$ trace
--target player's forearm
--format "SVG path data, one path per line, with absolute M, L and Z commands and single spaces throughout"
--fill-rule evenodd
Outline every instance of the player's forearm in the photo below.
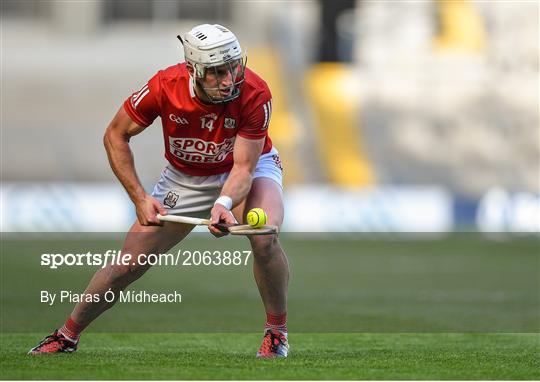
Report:
M 230 197 L 232 199 L 232 203 L 233 207 L 234 207 L 241 203 L 245 198 L 248 194 L 251 188 L 252 182 L 252 174 L 248 169 L 240 168 L 233 167 L 229 176 L 222 189 L 221 195 Z
M 128 142 L 124 137 L 117 137 L 111 134 L 106 133 L 104 139 L 104 143 L 107 153 L 110 165 L 114 173 L 125 189 L 132 201 L 136 203 L 145 197 L 146 193 L 136 173 L 133 155 Z

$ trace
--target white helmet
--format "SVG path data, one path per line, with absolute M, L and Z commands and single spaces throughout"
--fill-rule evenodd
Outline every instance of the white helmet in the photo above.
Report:
M 203 24 L 195 27 L 184 35 L 183 42 L 185 59 L 189 65 L 193 66 L 193 85 L 199 85 L 212 103 L 222 103 L 227 102 L 238 97 L 240 93 L 239 85 L 243 82 L 246 60 L 236 36 L 229 29 L 217 24 Z M 217 69 L 218 67 L 224 69 L 228 75 L 230 73 L 232 77 L 232 85 L 223 87 L 218 79 L 220 75 Z M 205 77 L 209 69 L 214 71 L 216 82 L 215 86 L 205 87 L 201 82 Z M 215 96 L 216 91 L 221 96 Z M 228 96 L 223 94 L 228 92 Z

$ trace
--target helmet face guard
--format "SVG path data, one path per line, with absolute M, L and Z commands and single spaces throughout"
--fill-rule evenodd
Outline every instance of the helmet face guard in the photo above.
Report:
M 194 85 L 198 85 L 210 102 L 218 104 L 229 102 L 237 98 L 240 94 L 240 86 L 244 81 L 244 76 L 247 58 L 244 54 L 241 57 L 229 60 L 219 65 L 207 66 L 199 64 L 192 64 L 194 71 L 194 75 L 193 79 Z M 227 85 L 222 85 L 225 79 Z
M 185 34 L 183 40 L 178 36 L 184 47 L 184 53 L 185 59 L 191 68 L 193 86 L 201 90 L 211 103 L 219 104 L 228 102 L 240 96 L 240 86 L 244 80 L 245 67 L 247 62 L 246 54 L 242 50 L 236 36 L 226 28 L 220 25 L 203 24 L 195 27 L 189 32 Z

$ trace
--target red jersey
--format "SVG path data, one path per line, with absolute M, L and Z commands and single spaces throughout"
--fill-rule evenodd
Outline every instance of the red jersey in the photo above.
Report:
M 272 103 L 270 90 L 264 80 L 246 67 L 245 72 L 245 80 L 241 85 L 240 97 L 224 104 L 204 104 L 196 97 L 185 62 L 157 72 L 143 87 L 124 102 L 124 108 L 133 121 L 146 128 L 160 115 L 162 123 L 165 146 L 165 158 L 176 168 L 187 175 L 206 176 L 229 172 L 233 166 L 233 150 L 236 136 L 255 140 L 265 138 L 262 154 L 271 151 L 272 145 L 268 132 Z

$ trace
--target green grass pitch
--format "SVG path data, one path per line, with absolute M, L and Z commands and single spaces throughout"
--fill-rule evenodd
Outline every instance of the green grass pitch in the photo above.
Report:
M 347 379 L 516 379 L 540 379 L 540 280 L 540 252 L 537 238 L 510 238 L 489 240 L 476 236 L 452 236 L 431 240 L 388 237 L 328 237 L 283 235 L 282 243 L 289 256 L 291 268 L 289 302 L 290 358 L 282 360 L 256 360 L 255 354 L 262 338 L 263 311 L 251 273 L 250 265 L 237 267 L 155 267 L 130 288 L 155 292 L 182 291 L 182 303 L 119 303 L 88 328 L 76 353 L 36 357 L 27 356 L 25 352 L 53 329 L 61 325 L 74 305 L 67 302 L 50 306 L 39 302 L 39 290 L 57 291 L 65 288 L 81 293 L 96 268 L 89 266 L 49 269 L 40 265 L 40 254 L 47 252 L 101 251 L 120 246 L 120 238 L 74 236 L 33 238 L 24 236 L 3 238 L 1 259 L 0 379 L 240 379 Z M 240 238 L 209 239 L 207 235 L 196 235 L 174 250 L 247 250 L 247 243 Z
M 2 341 L 3 351 L 1 365 L 2 379 L 196 379 L 246 379 L 267 380 L 308 379 L 312 380 L 327 379 L 540 379 L 539 342 L 540 338 L 536 335 L 502 334 L 371 334 L 349 333 L 305 333 L 291 334 L 291 357 L 283 360 L 258 360 L 253 357 L 260 339 L 260 334 L 211 333 L 137 334 L 132 333 L 112 334 L 98 333 L 88 334 L 81 344 L 81 350 L 76 353 L 36 357 L 24 356 L 25 352 L 39 334 L 4 334 Z

